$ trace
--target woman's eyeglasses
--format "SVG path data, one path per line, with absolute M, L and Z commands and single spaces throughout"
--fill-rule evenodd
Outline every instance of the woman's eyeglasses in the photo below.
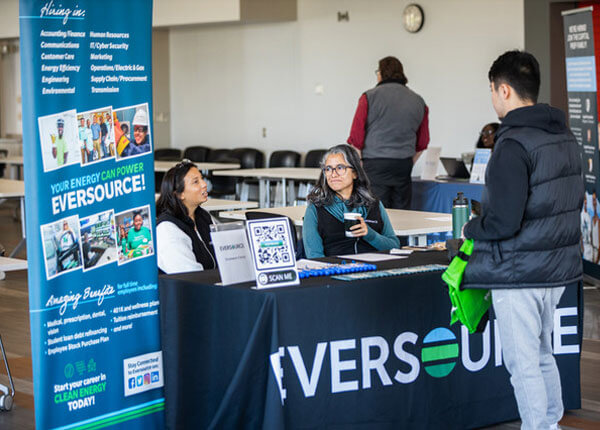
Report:
M 490 129 L 486 130 L 482 130 L 480 133 L 480 136 L 484 137 L 491 136 L 493 133 L 494 135 L 494 130 Z
M 338 176 L 341 176 L 345 174 L 347 169 L 352 169 L 352 167 L 350 166 L 340 164 L 334 167 L 332 166 L 327 166 L 322 169 L 324 174 L 327 176 L 331 176 L 334 171 L 335 171 Z

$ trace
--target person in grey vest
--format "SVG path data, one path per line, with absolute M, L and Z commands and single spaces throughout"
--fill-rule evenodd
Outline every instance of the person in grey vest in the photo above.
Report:
M 471 220 L 464 227 L 464 237 L 474 239 L 474 249 L 464 273 L 462 288 L 490 288 L 504 360 L 516 398 L 523 429 L 555 429 L 563 413 L 563 407 L 559 374 L 552 352 L 551 334 L 554 326 L 554 313 L 565 287 L 575 288 L 582 279 L 582 259 L 580 247 L 580 214 L 584 193 L 579 148 L 576 140 L 566 124 L 565 113 L 546 104 L 537 104 L 540 80 L 538 61 L 530 54 L 520 51 L 509 51 L 498 57 L 489 70 L 492 104 L 501 121 L 496 137 L 496 143 L 487 168 L 484 194 L 482 200 L 482 215 Z
M 411 196 L 411 174 L 413 165 L 429 142 L 428 109 L 421 97 L 406 86 L 408 81 L 404 73 L 402 64 L 397 58 L 389 56 L 379 60 L 379 67 L 376 71 L 377 85 L 364 93 L 360 98 L 347 142 L 362 152 L 363 165 L 371 184 L 371 189 L 386 208 L 405 209 L 410 208 Z

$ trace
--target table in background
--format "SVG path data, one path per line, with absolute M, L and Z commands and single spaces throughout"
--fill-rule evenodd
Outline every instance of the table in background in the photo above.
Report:
M 17 180 L 21 179 L 22 172 L 22 168 L 24 164 L 23 156 L 9 156 L 5 158 L 0 158 L 0 164 L 5 164 L 6 168 L 9 173 L 7 175 L 5 172 L 5 176 L 10 179 L 17 179 Z
M 20 200 L 20 211 L 22 235 L 22 239 L 12 252 L 8 255 L 11 257 L 17 255 L 20 250 L 24 245 L 26 236 L 25 229 L 25 211 L 24 204 L 25 188 L 24 181 L 7 179 L 0 179 L 0 203 L 6 199 L 17 198 Z
M 448 214 L 394 209 L 385 209 L 388 215 L 396 236 L 409 236 L 410 245 L 426 245 L 426 234 L 445 232 L 452 230 L 452 219 Z M 289 207 L 266 208 L 246 211 L 246 210 L 222 212 L 218 215 L 222 218 L 240 220 L 245 220 L 245 213 L 255 211 L 264 212 L 287 216 L 293 220 L 294 224 L 301 227 L 303 223 L 303 219 L 306 208 L 305 206 L 287 206 Z
M 213 171 L 213 176 L 227 176 L 234 177 L 257 178 L 259 181 L 259 197 L 260 207 L 266 208 L 270 206 L 270 188 L 269 184 L 271 180 L 281 181 L 282 191 L 282 200 L 285 205 L 292 202 L 288 202 L 288 187 L 289 189 L 289 195 L 293 194 L 294 180 L 314 182 L 318 179 L 321 171 L 319 168 L 290 168 L 280 167 L 278 168 L 268 168 L 246 169 L 219 171 Z
M 27 268 L 27 260 L 3 257 L 0 256 L 0 280 L 3 280 L 5 277 L 5 272 L 11 271 L 26 270 Z
M 450 301 L 440 278 L 441 271 L 410 275 L 345 282 L 326 277 L 303 279 L 300 286 L 253 291 L 249 286 L 214 286 L 219 279 L 216 270 L 159 277 L 162 346 L 165 372 L 166 417 L 168 428 L 411 428 L 450 429 L 476 428 L 516 419 L 518 415 L 509 376 L 504 367 L 496 364 L 500 356 L 494 323 L 482 334 L 468 335 L 465 328 L 453 325 L 448 333 Z M 581 344 L 582 322 L 582 289 L 577 286 L 568 286 L 559 307 L 572 311 L 558 318 L 564 328 L 560 341 L 577 349 Z M 581 408 L 579 352 L 557 355 L 566 410 Z M 377 263 L 379 268 L 402 267 L 447 262 L 444 253 L 414 253 L 407 259 Z M 275 374 L 284 376 L 282 384 L 278 384 Z
M 456 181 L 445 181 L 439 180 L 433 181 L 429 181 L 413 178 L 412 181 L 412 192 L 411 209 L 431 212 L 452 213 L 452 200 L 456 197 L 458 192 L 462 192 L 469 200 L 474 199 L 481 202 L 481 198 L 484 188 L 484 184 L 472 184 L 468 182 Z
M 258 207 L 258 202 L 251 201 L 247 201 L 231 200 L 223 199 L 209 198 L 205 203 L 201 204 L 202 208 L 210 212 L 221 211 L 228 211 L 244 209 L 250 209 Z
M 205 172 L 220 169 L 238 169 L 241 167 L 239 163 L 229 163 L 207 162 L 192 162 L 197 166 L 198 170 Z M 155 172 L 167 172 L 171 168 L 181 162 L 179 161 L 155 161 L 154 166 Z
M 209 212 L 222 211 L 226 211 L 257 208 L 258 206 L 258 202 L 250 201 L 245 201 L 222 199 L 213 198 L 209 198 L 206 202 L 201 204 L 202 208 Z M 155 200 L 158 200 L 160 194 L 156 192 L 155 196 Z

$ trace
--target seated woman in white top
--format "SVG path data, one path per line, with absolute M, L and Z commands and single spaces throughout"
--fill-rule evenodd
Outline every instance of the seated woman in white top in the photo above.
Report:
M 190 161 L 183 161 L 172 168 L 165 174 L 161 187 L 161 194 L 157 202 L 157 250 L 158 266 L 161 271 L 167 273 L 177 273 L 216 268 L 216 261 L 214 257 L 214 251 L 210 242 L 210 226 L 212 219 L 208 212 L 199 206 L 208 199 L 207 185 L 198 169 Z

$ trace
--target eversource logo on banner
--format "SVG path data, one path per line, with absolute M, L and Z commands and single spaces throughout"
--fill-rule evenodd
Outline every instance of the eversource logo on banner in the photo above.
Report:
M 469 372 L 475 373 L 481 371 L 492 361 L 494 367 L 502 367 L 502 350 L 495 320 L 487 324 L 484 334 L 476 334 L 471 336 L 482 336 L 481 346 L 475 351 L 471 351 L 468 330 L 462 325 L 459 338 L 450 330 L 445 327 L 434 328 L 423 335 L 408 331 L 400 333 L 391 343 L 384 337 L 374 336 L 317 343 L 315 348 L 307 348 L 302 352 L 298 346 L 279 347 L 277 352 L 270 354 L 270 362 L 280 393 L 283 405 L 286 398 L 285 378 L 298 378 L 305 397 L 314 397 L 319 384 L 328 384 L 330 393 L 333 394 L 371 388 L 374 378 L 380 379 L 374 383 L 389 386 L 396 384 L 411 384 L 421 377 L 445 378 L 459 365 Z M 554 332 L 553 336 L 554 354 L 579 354 L 579 346 L 572 337 L 577 335 L 577 323 L 567 324 L 563 322 L 563 317 L 577 317 L 577 307 L 567 307 L 557 309 L 554 316 Z M 328 351 L 331 381 L 321 381 L 320 378 Z M 282 363 L 286 359 L 290 360 L 295 375 L 284 374 Z M 490 332 L 490 325 L 494 326 L 493 340 Z M 306 362 L 312 362 L 312 369 L 307 369 Z

